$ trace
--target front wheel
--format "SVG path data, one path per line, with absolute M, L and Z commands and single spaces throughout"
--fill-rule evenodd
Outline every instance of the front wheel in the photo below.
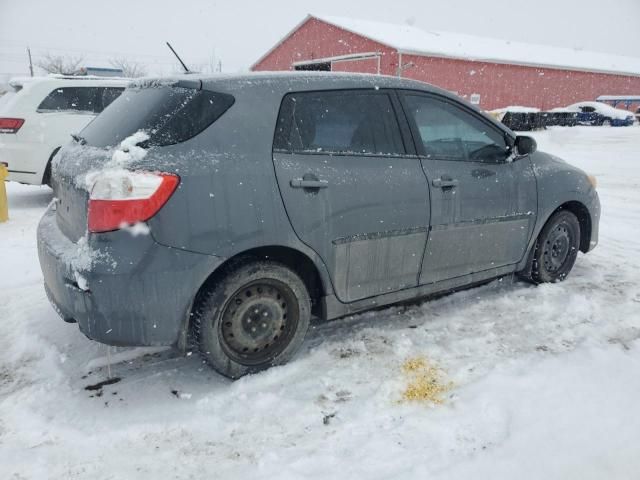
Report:
M 550 283 L 562 281 L 568 276 L 576 260 L 580 243 L 580 225 L 576 216 L 571 211 L 561 210 L 552 215 L 542 230 L 536 242 L 531 273 L 531 279 L 536 283 Z
M 612 125 L 611 119 L 605 118 L 602 123 L 602 126 L 606 126 L 608 127 Z
M 296 273 L 280 263 L 267 261 L 254 261 L 238 266 L 216 284 L 201 300 L 195 310 L 194 327 L 195 340 L 202 357 L 219 373 L 233 379 L 287 362 L 302 344 L 310 322 L 311 310 L 310 298 L 304 283 Z

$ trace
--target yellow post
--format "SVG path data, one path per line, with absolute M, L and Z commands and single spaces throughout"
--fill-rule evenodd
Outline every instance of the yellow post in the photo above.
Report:
M 0 223 L 8 221 L 8 204 L 6 191 L 5 184 L 5 180 L 8 176 L 7 164 L 0 162 Z

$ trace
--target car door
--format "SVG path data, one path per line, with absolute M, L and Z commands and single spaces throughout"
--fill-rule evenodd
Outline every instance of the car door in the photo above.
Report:
M 523 258 L 536 219 L 537 197 L 535 178 L 528 158 L 512 162 L 504 132 L 473 111 L 454 101 L 435 95 L 403 92 L 403 104 L 416 139 L 418 152 L 431 189 L 431 226 L 420 277 L 420 284 L 440 281 L 517 263 Z
M 274 144 L 273 159 L 278 183 L 287 213 L 297 236 L 317 253 L 327 267 L 338 299 L 348 302 L 417 285 L 429 222 L 429 197 L 426 179 L 417 156 L 407 151 L 408 128 L 403 138 L 396 113 L 399 108 L 394 91 L 368 89 L 293 93 L 285 96 L 282 102 Z

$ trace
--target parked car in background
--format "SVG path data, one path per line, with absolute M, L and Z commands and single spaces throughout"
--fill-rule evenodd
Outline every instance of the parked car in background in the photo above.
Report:
M 0 161 L 8 164 L 9 180 L 36 185 L 50 183 L 50 167 L 52 159 L 60 147 L 71 140 L 71 135 L 80 131 L 99 113 L 122 93 L 129 80 L 97 77 L 88 77 L 74 76 L 68 77 L 51 75 L 46 77 L 15 78 L 9 82 L 11 90 L 0 98 Z
M 500 121 L 509 128 L 515 131 L 526 131 L 542 129 L 545 127 L 544 117 L 538 108 L 533 107 L 515 106 L 510 106 L 493 110 L 489 112 L 492 116 Z
M 640 108 L 639 106 L 636 110 L 635 114 L 636 118 L 636 119 L 640 124 Z
M 592 101 L 586 101 L 569 105 L 566 109 L 574 111 L 578 113 L 577 124 L 596 126 L 629 126 L 633 124 L 634 120 L 634 116 L 632 112 L 626 110 L 618 109 L 604 103 Z
M 554 108 L 544 113 L 545 122 L 546 126 L 565 126 L 572 127 L 578 125 L 578 113 L 574 110 L 562 107 Z
M 65 321 L 76 322 L 87 337 L 111 345 L 173 345 L 183 350 L 192 344 L 215 370 L 234 379 L 288 361 L 301 345 L 313 314 L 324 320 L 467 286 L 513 272 L 535 283 L 563 281 L 569 274 L 580 251 L 587 253 L 597 245 L 600 207 L 594 178 L 554 156 L 538 152 L 533 138 L 517 135 L 470 104 L 441 89 L 416 81 L 382 76 L 308 72 L 216 77 L 195 76 L 134 83 L 55 157 L 53 175 L 55 197 L 38 226 L 38 249 L 47 295 Z

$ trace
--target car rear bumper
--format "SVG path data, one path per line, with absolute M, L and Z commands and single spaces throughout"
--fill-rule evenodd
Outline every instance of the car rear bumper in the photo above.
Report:
M 38 252 L 48 298 L 63 319 L 77 322 L 81 331 L 89 338 L 105 344 L 125 346 L 176 345 L 185 331 L 195 294 L 211 272 L 223 262 L 220 257 L 193 253 L 160 245 L 149 235 L 134 235 L 124 230 L 91 236 L 75 244 L 58 229 L 54 208 L 49 208 L 38 225 Z

